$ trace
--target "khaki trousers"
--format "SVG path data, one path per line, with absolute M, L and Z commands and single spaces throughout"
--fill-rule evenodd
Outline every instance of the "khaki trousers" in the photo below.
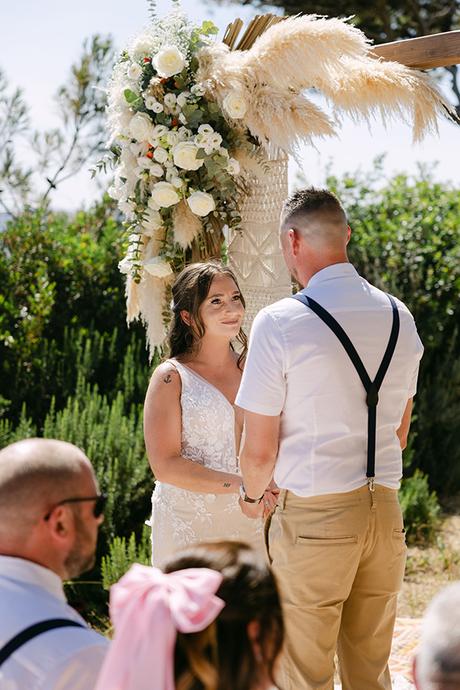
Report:
M 286 640 L 278 684 L 281 690 L 329 690 L 333 689 L 334 655 L 338 653 L 342 690 L 390 690 L 391 683 L 388 665 L 396 611 L 397 595 L 402 585 L 406 556 L 405 538 L 397 491 L 376 485 L 374 493 L 366 486 L 351 492 L 303 498 L 286 491 L 281 491 L 278 505 L 265 527 L 267 552 L 280 588 L 286 631 Z

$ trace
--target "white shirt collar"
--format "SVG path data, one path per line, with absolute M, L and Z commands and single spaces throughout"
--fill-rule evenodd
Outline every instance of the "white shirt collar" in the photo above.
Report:
M 64 593 L 62 580 L 56 573 L 45 567 L 31 561 L 20 558 L 0 555 L 0 575 L 15 580 L 41 587 L 49 593 L 66 603 L 66 598 Z
M 356 277 L 359 275 L 352 263 L 347 262 L 330 265 L 319 271 L 311 277 L 306 287 L 310 287 L 328 280 L 347 277 Z

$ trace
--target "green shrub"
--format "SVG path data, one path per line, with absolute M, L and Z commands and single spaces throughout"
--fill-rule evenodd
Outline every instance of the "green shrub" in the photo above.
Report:
M 53 396 L 59 409 L 74 391 L 78 373 L 84 367 L 86 381 L 99 385 L 100 391 L 112 394 L 116 384 L 125 384 L 123 378 L 116 380 L 126 352 L 129 347 L 138 358 L 134 372 L 145 379 L 147 358 L 143 328 L 137 325 L 128 331 L 125 320 L 124 279 L 116 267 L 123 253 L 121 224 L 112 218 L 114 206 L 105 200 L 86 212 L 79 212 L 71 216 L 42 211 L 26 212 L 17 220 L 9 222 L 5 230 L 0 233 L 0 280 L 2 287 L 0 298 L 0 400 L 3 413 L 16 422 L 25 402 L 31 419 L 40 426 Z M 139 397 L 139 390 L 133 391 L 139 381 L 134 377 L 130 382 L 133 392 Z
M 138 563 L 150 566 L 151 558 L 150 529 L 145 525 L 138 543 L 136 540 L 136 536 L 133 532 L 128 540 L 124 537 L 115 537 L 110 543 L 107 555 L 102 558 L 101 570 L 103 587 L 107 590 L 125 574 L 132 564 Z
M 440 508 L 436 493 L 430 490 L 427 477 L 418 468 L 412 476 L 402 481 L 400 493 L 400 500 L 404 518 L 408 544 L 421 543 L 429 543 L 434 541 L 437 530 L 440 524 Z
M 56 411 L 52 405 L 45 419 L 43 430 L 44 437 L 61 439 L 73 443 L 84 450 L 92 462 L 102 491 L 108 495 L 104 522 L 100 529 L 99 550 L 101 554 L 106 552 L 108 542 L 116 536 L 128 536 L 134 531 L 138 536 L 146 518 L 150 513 L 150 498 L 153 487 L 153 478 L 145 455 L 142 420 L 142 406 L 128 404 L 122 392 L 118 391 L 112 401 L 99 393 L 97 387 L 92 388 L 83 382 L 78 382 L 76 396 L 70 397 L 62 410 Z

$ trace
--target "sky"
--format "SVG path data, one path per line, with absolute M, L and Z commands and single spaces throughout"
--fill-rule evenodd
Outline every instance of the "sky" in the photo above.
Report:
M 56 124 L 56 107 L 53 98 L 59 85 L 66 81 L 72 64 L 80 57 L 83 40 L 96 33 L 112 35 L 119 49 L 148 22 L 148 5 L 147 0 L 45 0 L 0 0 L 0 67 L 5 73 L 11 86 L 22 88 L 36 129 L 47 129 Z M 371 171 L 376 155 L 385 154 L 384 176 L 389 177 L 398 172 L 416 174 L 419 164 L 435 164 L 434 177 L 438 180 L 460 185 L 460 167 L 458 163 L 460 147 L 460 127 L 446 121 L 440 121 L 439 136 L 428 136 L 421 144 L 413 145 L 410 127 L 397 123 L 389 124 L 386 130 L 381 124 L 374 124 L 370 130 L 365 123 L 357 125 L 345 119 L 338 138 L 317 141 L 315 147 L 307 146 L 301 149 L 301 172 L 309 184 L 323 185 L 328 170 L 337 175 L 359 169 L 364 172 Z M 210 0 L 206 3 L 199 0 L 183 0 L 182 5 L 187 14 L 197 22 L 211 18 L 223 31 L 229 22 L 239 16 L 246 22 L 256 13 L 254 9 L 236 4 L 218 5 Z M 100 193 L 86 170 L 76 177 L 63 184 L 55 193 L 53 203 L 56 208 L 70 209 L 89 205 Z M 159 16 L 167 12 L 171 4 L 166 0 L 158 0 L 157 6 Z M 295 182 L 298 166 L 292 161 L 290 167 L 291 187 Z

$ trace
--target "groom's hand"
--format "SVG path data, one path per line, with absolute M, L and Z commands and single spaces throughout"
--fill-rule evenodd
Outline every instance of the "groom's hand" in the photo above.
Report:
M 262 500 L 260 503 L 250 503 L 243 501 L 240 497 L 239 504 L 241 509 L 244 515 L 249 518 L 254 519 L 261 518 L 264 513 L 264 504 Z

